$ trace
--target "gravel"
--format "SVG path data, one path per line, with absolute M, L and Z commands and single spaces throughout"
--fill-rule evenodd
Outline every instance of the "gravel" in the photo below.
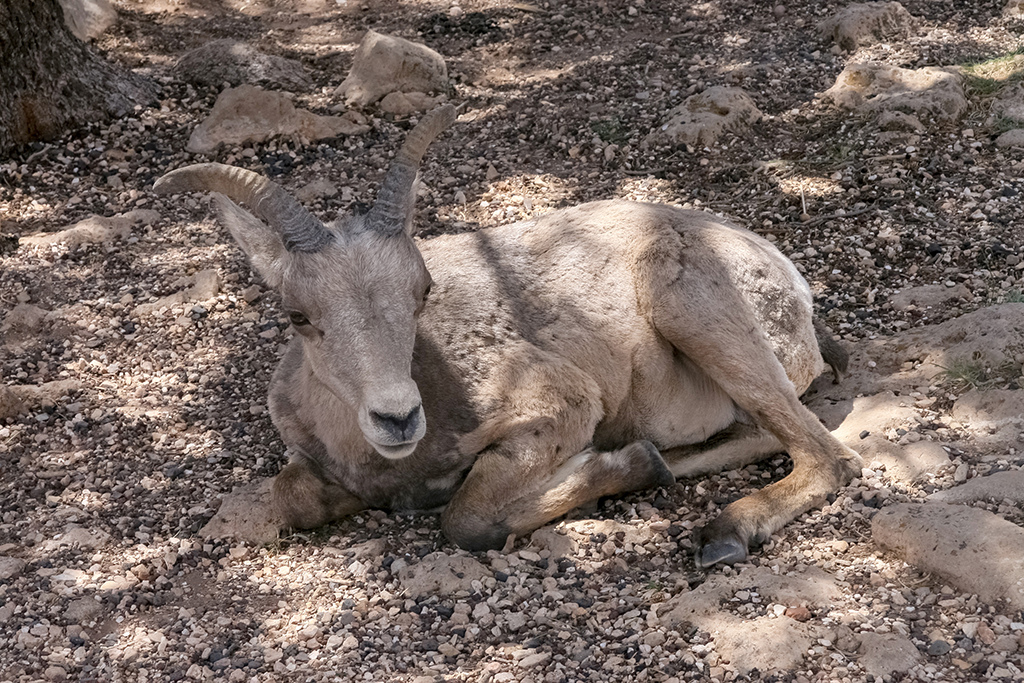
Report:
M 827 108 L 815 99 L 854 57 L 913 67 L 967 63 L 1012 51 L 1018 40 L 999 3 L 904 3 L 923 23 L 910 37 L 843 55 L 816 41 L 814 25 L 839 6 L 572 0 L 510 5 L 490 0 L 404 4 L 297 0 L 235 11 L 209 0 L 179 6 L 154 0 L 121 0 L 119 24 L 96 44 L 109 57 L 152 74 L 163 87 L 159 106 L 0 159 L 0 236 L 56 232 L 89 217 L 155 210 L 105 242 L 0 244 L 0 319 L 21 303 L 44 311 L 35 324 L 0 331 L 3 385 L 14 388 L 74 381 L 33 400 L 28 412 L 0 419 L 0 681 L 127 680 L 493 682 L 748 680 L 1020 680 L 1024 669 L 1024 615 L 1001 604 L 988 604 L 902 562 L 870 541 L 871 519 L 880 507 L 917 501 L 953 483 L 1024 465 L 1018 452 L 979 455 L 954 449 L 949 470 L 912 484 L 872 467 L 827 505 L 780 530 L 746 565 L 700 573 L 690 558 L 691 533 L 727 503 L 787 473 L 785 457 L 647 494 L 602 501 L 502 553 L 464 554 L 444 541 L 436 515 L 370 512 L 263 548 L 201 541 L 196 534 L 230 490 L 279 471 L 283 449 L 265 409 L 266 385 L 290 331 L 276 294 L 263 288 L 200 195 L 173 204 L 149 193 L 155 177 L 204 158 L 247 167 L 271 176 L 294 192 L 326 177 L 338 190 L 310 192 L 309 208 L 326 219 L 369 203 L 408 122 L 369 111 L 371 133 L 309 145 L 282 139 L 197 157 L 183 151 L 193 126 L 209 111 L 220 89 L 183 84 L 172 73 L 175 58 L 213 39 L 231 37 L 303 64 L 315 86 L 295 95 L 296 105 L 327 115 L 361 33 L 368 27 L 427 43 L 447 58 L 455 101 L 468 103 L 459 124 L 432 147 L 424 164 L 417 223 L 422 237 L 511 221 L 587 200 L 612 197 L 666 202 L 726 214 L 773 240 L 808 277 L 824 320 L 849 344 L 944 320 L 994 303 L 1021 300 L 1024 152 L 994 145 L 999 131 L 976 92 L 966 120 L 893 135 Z M 755 585 L 736 586 L 717 608 L 727 624 L 796 622 L 820 633 L 789 672 L 746 670 L 721 652 L 726 640 L 706 622 L 664 626 L 668 610 L 709 581 L 742 583 L 754 570 L 801 579 L 820 569 L 834 580 L 838 596 L 820 604 L 762 598 Z M 642 143 L 670 108 L 712 85 L 740 85 L 767 116 L 748 135 L 725 135 L 712 149 L 653 148 Z M 971 294 L 930 308 L 891 306 L 897 291 L 924 285 L 960 286 Z M 1020 506 L 987 500 L 972 503 L 1022 526 Z

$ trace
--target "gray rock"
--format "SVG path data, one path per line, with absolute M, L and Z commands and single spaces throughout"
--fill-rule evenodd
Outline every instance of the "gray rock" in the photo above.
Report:
M 321 178 L 313 181 L 295 191 L 295 197 L 300 201 L 304 203 L 308 203 L 320 198 L 331 197 L 335 196 L 338 192 L 337 186 L 327 179 Z
M 0 419 L 19 415 L 22 411 L 45 402 L 55 403 L 60 399 L 79 390 L 81 386 L 80 380 L 58 380 L 37 385 L 21 385 L 9 387 L 0 387 Z
M 949 301 L 961 299 L 968 301 L 973 300 L 973 294 L 962 284 L 952 287 L 939 284 L 906 288 L 894 294 L 890 299 L 894 310 L 905 311 L 911 306 L 915 306 L 919 309 L 935 308 Z
M 21 573 L 26 565 L 25 561 L 18 558 L 6 556 L 0 556 L 0 580 L 7 580 Z
M 85 549 L 97 550 L 106 546 L 110 540 L 110 535 L 105 531 L 98 529 L 89 529 L 82 527 L 71 527 L 59 536 L 44 543 L 43 548 L 49 552 L 58 550 L 62 546 L 79 547 Z
M 876 677 L 888 676 L 894 673 L 903 673 L 908 671 L 920 662 L 920 654 L 915 645 L 907 638 L 901 635 L 893 633 L 883 634 L 867 632 L 860 634 L 861 646 L 859 663 L 870 674 Z
M 914 23 L 914 19 L 899 2 L 871 2 L 867 3 L 853 3 L 840 10 L 833 16 L 820 22 L 817 26 L 820 39 L 832 41 L 846 51 L 853 51 L 859 46 L 872 44 L 881 40 L 889 40 L 906 36 Z
M 1018 147 L 1024 147 L 1024 129 L 1013 129 L 1005 132 L 996 139 L 996 145 L 1001 148 Z
M 901 504 L 881 509 L 872 519 L 872 535 L 877 543 L 896 552 L 908 562 L 921 569 L 941 576 L 967 593 L 975 593 L 985 602 L 1005 600 L 1015 609 L 1024 609 L 1024 529 L 987 511 L 975 508 L 939 503 Z
M 915 116 L 898 111 L 890 110 L 881 113 L 877 120 L 877 124 L 880 129 L 884 131 L 895 132 L 903 132 L 918 133 L 923 132 L 925 128 L 921 121 Z
M 73 601 L 69 604 L 63 615 L 68 624 L 85 624 L 96 619 L 103 611 L 103 605 L 92 597 L 85 597 Z
M 79 40 L 88 41 L 101 35 L 117 21 L 117 13 L 108 0 L 58 0 L 63 10 L 66 25 Z
M 289 98 L 280 93 L 267 91 L 255 86 L 245 84 L 235 88 L 226 89 L 219 95 L 211 112 L 193 132 L 185 149 L 192 153 L 210 153 L 223 144 L 240 145 L 263 141 L 278 135 L 294 136 L 309 142 L 342 135 L 358 135 L 368 131 L 369 127 L 342 116 L 321 116 L 295 107 Z
M 442 56 L 427 46 L 370 30 L 366 33 L 355 54 L 351 71 L 334 93 L 344 98 L 348 106 L 365 106 L 376 102 L 391 92 L 447 93 L 449 88 L 447 68 Z
M 312 85 L 301 63 L 294 60 L 263 54 L 248 44 L 231 39 L 220 39 L 186 53 L 174 67 L 180 80 L 200 85 L 219 87 L 225 83 L 237 86 L 244 84 L 257 85 L 282 90 L 307 91 Z
M 17 330 L 36 330 L 46 317 L 49 311 L 30 304 L 17 304 L 4 318 L 2 324 L 0 324 L 0 331 Z
M 762 114 L 753 101 L 743 90 L 735 87 L 716 86 L 691 96 L 667 113 L 667 122 L 651 133 L 647 139 L 650 143 L 666 142 L 672 144 L 684 144 L 701 147 L 712 145 L 726 131 L 740 133 L 762 118 Z
M 560 533 L 550 525 L 534 531 L 530 539 L 530 547 L 539 550 L 548 550 L 550 557 L 556 560 L 566 557 L 574 556 L 578 547 L 577 541 L 565 533 Z
M 966 111 L 968 104 L 963 87 L 962 78 L 956 70 L 936 67 L 925 67 L 918 69 L 905 69 L 881 63 L 869 62 L 849 64 L 838 77 L 834 85 L 822 94 L 822 98 L 841 108 L 851 110 L 862 116 L 876 116 L 886 111 L 896 110 L 912 114 L 921 119 L 932 118 L 945 122 L 957 121 Z
M 950 489 L 933 493 L 928 498 L 933 501 L 954 504 L 968 504 L 978 501 L 993 500 L 1000 502 L 1007 500 L 1020 505 L 1024 505 L 1024 470 L 998 472 L 989 476 L 975 478 L 968 482 Z
M 452 556 L 442 552 L 427 554 L 419 563 L 401 569 L 398 573 L 400 583 L 410 597 L 414 599 L 429 595 L 450 596 L 460 592 L 474 593 L 473 583 L 491 575 L 487 568 L 475 559 L 461 555 Z

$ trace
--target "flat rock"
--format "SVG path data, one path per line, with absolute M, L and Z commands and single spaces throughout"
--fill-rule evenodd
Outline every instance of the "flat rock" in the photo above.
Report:
M 917 647 L 907 637 L 894 633 L 880 633 L 865 632 L 858 634 L 861 642 L 859 662 L 862 668 L 869 674 L 879 678 L 896 673 L 905 673 L 919 663 L 921 658 Z
M 58 0 L 63 10 L 66 25 L 79 40 L 88 41 L 101 35 L 117 21 L 117 13 L 108 0 Z
M 935 474 L 950 464 L 949 455 L 940 444 L 930 441 L 920 441 L 903 445 L 899 445 L 878 436 L 870 435 L 853 446 L 861 455 L 866 465 L 876 461 L 884 466 L 887 477 L 894 481 L 906 483 L 914 483 L 929 474 Z
M 335 95 L 343 97 L 348 105 L 363 107 L 376 102 L 389 93 L 447 93 L 449 89 L 447 68 L 442 56 L 427 46 L 396 37 L 369 30 L 362 40 L 354 56 L 352 68 L 346 78 L 336 90 Z
M 139 225 L 151 225 L 160 221 L 160 213 L 150 210 L 137 210 L 111 217 L 92 216 L 56 232 L 36 234 L 21 238 L 21 244 L 31 246 L 43 246 L 62 245 L 73 251 L 84 245 L 108 243 L 118 240 L 128 239 L 133 227 Z
M 843 8 L 831 17 L 819 22 L 816 28 L 821 39 L 830 40 L 846 51 L 854 51 L 857 47 L 883 41 L 907 36 L 915 20 L 899 2 L 870 2 L 868 3 L 853 3 Z
M 682 103 L 667 113 L 667 122 L 647 136 L 650 143 L 665 142 L 678 145 L 683 144 L 700 147 L 711 146 L 724 132 L 740 133 L 762 118 L 762 114 L 749 96 L 739 87 L 716 86 L 689 97 Z
M 19 558 L 4 556 L 0 556 L 0 580 L 7 580 L 21 573 L 26 565 L 25 561 Z
M 368 125 L 357 123 L 347 116 L 322 116 L 295 107 L 291 100 L 283 94 L 264 90 L 255 86 L 245 84 L 224 90 L 218 97 L 210 114 L 193 131 L 185 150 L 193 153 L 211 153 L 221 145 L 243 145 L 254 142 L 261 142 L 277 135 L 294 136 L 307 141 L 313 141 L 344 135 L 357 135 L 369 131 Z
M 276 540 L 283 523 L 275 513 L 272 501 L 272 478 L 267 478 L 235 490 L 224 499 L 216 514 L 200 529 L 199 534 L 203 539 L 230 539 L 258 544 L 270 543 Z
M 604 534 L 608 539 L 619 540 L 624 544 L 645 544 L 654 537 L 655 533 L 647 527 L 643 527 L 621 523 L 614 520 L 577 520 L 565 523 L 564 527 L 570 536 L 582 540 L 589 540 L 590 536 L 596 534 Z
M 460 592 L 472 593 L 476 591 L 472 585 L 473 581 L 479 581 L 491 575 L 488 569 L 482 564 L 470 557 L 436 552 L 427 555 L 418 563 L 402 568 L 397 575 L 402 586 L 412 599 L 430 595 L 448 597 Z
M 95 550 L 103 549 L 110 541 L 110 534 L 100 529 L 90 529 L 82 527 L 71 527 L 55 538 L 47 541 L 42 545 L 43 549 L 49 552 L 57 551 L 63 546 Z
M 834 85 L 822 94 L 823 99 L 830 101 L 839 108 L 851 110 L 862 116 L 876 116 L 886 111 L 894 110 L 912 114 L 922 120 L 930 118 L 943 122 L 957 121 L 966 111 L 969 104 L 964 93 L 961 75 L 955 70 L 936 67 L 925 67 L 917 69 L 905 69 L 877 62 L 850 63 L 838 77 Z
M 995 141 L 997 146 L 1001 148 L 1020 147 L 1024 147 L 1024 129 L 1017 128 L 1009 130 L 1001 134 Z
M 916 424 L 915 419 L 917 412 L 905 396 L 896 396 L 892 391 L 883 391 L 876 394 L 856 397 L 835 405 L 833 410 L 819 416 L 833 432 L 834 436 L 843 443 L 852 448 L 857 448 L 862 441 L 861 435 L 865 430 L 876 436 L 901 428 L 908 428 Z
M 975 433 L 982 434 L 987 442 L 998 441 L 1013 443 L 1024 428 L 1024 397 L 1020 390 L 990 389 L 986 390 L 972 389 L 959 397 L 954 404 L 951 411 L 952 418 Z
M 961 485 L 931 494 L 927 499 L 939 502 L 954 504 L 968 504 L 978 501 L 993 500 L 997 502 L 1010 501 L 1018 505 L 1024 505 L 1024 470 L 998 472 L 988 476 L 974 478 Z
M 942 577 L 966 593 L 976 593 L 983 602 L 1007 601 L 1012 609 L 1024 609 L 1024 529 L 988 511 L 966 506 L 930 502 L 925 504 L 900 504 L 883 508 L 872 518 L 872 534 L 876 543 L 897 553 L 906 561 L 922 570 Z
M 175 65 L 175 72 L 181 80 L 199 85 L 219 87 L 226 83 L 236 87 L 243 84 L 257 85 L 279 90 L 306 91 L 311 87 L 311 82 L 300 62 L 282 57 L 264 54 L 248 44 L 232 39 L 223 39 L 210 42 L 185 54 Z
M 792 607 L 827 607 L 845 599 L 833 576 L 813 566 L 802 574 L 776 575 L 767 567 L 746 568 L 735 576 L 714 575 L 694 590 L 680 594 L 659 606 L 658 615 L 660 626 L 667 631 L 685 623 L 711 633 L 716 649 L 738 671 L 744 674 L 755 668 L 762 672 L 791 671 L 799 667 L 807 650 L 817 639 L 826 636 L 827 630 L 819 624 L 802 623 L 788 617 L 741 618 L 721 610 L 722 602 L 730 600 L 738 590 L 756 590 L 764 601 Z
M 939 284 L 906 288 L 894 294 L 890 299 L 893 308 L 898 311 L 904 311 L 915 305 L 919 309 L 936 308 L 949 301 L 963 300 L 968 301 L 973 300 L 973 293 L 962 284 L 951 287 Z
M 7 387 L 0 387 L 0 419 L 17 416 L 25 410 L 45 402 L 55 403 L 60 399 L 81 389 L 81 384 L 79 380 L 57 380 L 37 385 L 19 385 Z

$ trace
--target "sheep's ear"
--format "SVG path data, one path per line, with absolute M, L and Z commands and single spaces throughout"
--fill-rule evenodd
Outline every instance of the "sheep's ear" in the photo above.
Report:
M 212 197 L 215 204 L 220 222 L 227 228 L 242 249 L 248 256 L 253 267 L 271 288 L 279 288 L 282 282 L 285 264 L 288 254 L 284 244 L 278 232 L 222 194 L 212 192 Z

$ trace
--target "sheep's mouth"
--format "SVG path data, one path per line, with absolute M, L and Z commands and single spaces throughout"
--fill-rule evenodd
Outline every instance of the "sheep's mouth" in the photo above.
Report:
M 378 453 L 389 460 L 395 460 L 404 458 L 412 454 L 419 442 L 418 440 L 409 443 L 394 445 L 387 445 L 371 442 L 371 444 Z

